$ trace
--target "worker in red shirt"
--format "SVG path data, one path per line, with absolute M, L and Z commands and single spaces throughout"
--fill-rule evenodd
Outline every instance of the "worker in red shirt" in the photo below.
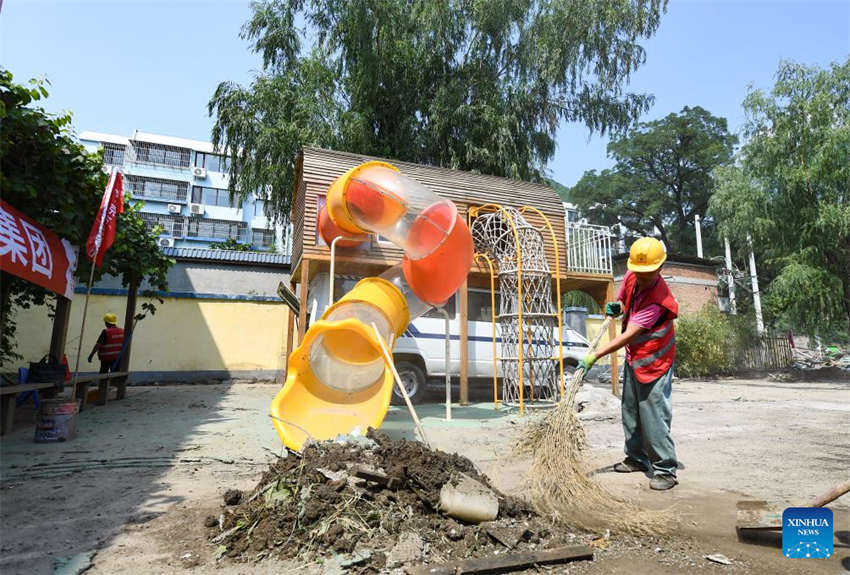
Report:
M 613 466 L 616 472 L 653 472 L 649 487 L 655 490 L 667 490 L 677 485 L 677 470 L 678 464 L 671 432 L 672 410 L 671 395 L 675 349 L 674 320 L 678 313 L 678 304 L 660 273 L 667 256 L 663 243 L 652 237 L 643 237 L 634 242 L 631 247 L 625 276 L 616 301 L 606 303 L 606 315 L 616 317 L 623 313 L 622 333 L 604 346 L 597 352 L 588 354 L 578 366 L 586 371 L 600 358 L 625 346 L 625 358 L 621 412 L 625 439 L 625 460 Z
M 105 328 L 101 333 L 88 358 L 89 363 L 96 352 L 101 363 L 99 374 L 106 373 L 111 371 L 115 371 L 123 347 L 124 337 L 124 330 L 117 326 L 117 316 L 112 313 L 106 313 L 104 317 Z

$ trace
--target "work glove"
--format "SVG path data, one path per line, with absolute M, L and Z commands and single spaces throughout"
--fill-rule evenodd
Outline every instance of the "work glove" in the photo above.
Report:
M 622 308 L 619 302 L 608 302 L 605 306 L 605 315 L 612 317 L 619 317 L 622 313 Z
M 585 374 L 588 372 L 595 363 L 597 359 L 595 353 L 589 353 L 578 363 L 577 369 L 583 370 Z

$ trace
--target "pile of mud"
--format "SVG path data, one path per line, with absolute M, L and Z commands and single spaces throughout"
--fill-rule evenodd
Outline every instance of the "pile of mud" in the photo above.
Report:
M 420 443 L 390 439 L 378 432 L 370 432 L 368 443 L 319 443 L 306 447 L 301 457 L 291 456 L 272 463 L 253 492 L 237 496 L 231 490 L 225 495 L 230 503 L 241 499 L 241 503 L 227 507 L 220 518 L 207 518 L 210 541 L 217 546 L 217 556 L 239 561 L 258 561 L 268 557 L 306 561 L 333 561 L 353 573 L 371 573 L 403 566 L 493 555 L 510 549 L 515 552 L 545 549 L 586 539 L 558 528 L 533 512 L 525 502 L 499 493 L 467 458 L 430 450 Z M 440 488 L 461 472 L 490 488 L 500 501 L 498 519 L 477 525 L 465 524 L 439 512 Z M 363 469 L 394 478 L 388 486 L 354 476 Z

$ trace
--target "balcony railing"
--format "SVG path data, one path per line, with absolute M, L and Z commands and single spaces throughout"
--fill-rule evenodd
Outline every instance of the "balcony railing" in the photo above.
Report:
M 567 222 L 566 227 L 567 249 L 567 267 L 569 271 L 584 273 L 611 275 L 612 271 L 611 231 L 610 227 L 576 222 Z

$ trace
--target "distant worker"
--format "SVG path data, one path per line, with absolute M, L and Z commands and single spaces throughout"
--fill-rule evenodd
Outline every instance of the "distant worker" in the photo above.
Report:
M 89 363 L 96 352 L 101 363 L 99 374 L 106 373 L 116 370 L 118 360 L 122 351 L 124 339 L 124 330 L 117 326 L 117 316 L 112 313 L 106 313 L 104 317 L 105 328 L 101 333 L 88 358 Z
M 626 273 L 615 302 L 607 302 L 605 310 L 607 316 L 616 317 L 624 313 L 622 321 L 622 333 L 600 349 L 597 353 L 589 353 L 579 365 L 587 371 L 598 359 L 625 346 L 625 359 L 621 410 L 625 441 L 625 460 L 614 465 L 614 470 L 623 473 L 652 471 L 650 489 L 667 490 L 677 485 L 677 460 L 671 432 L 672 411 L 671 394 L 675 351 L 674 320 L 678 313 L 678 304 L 661 275 L 661 271 L 667 256 L 665 245 L 655 238 L 642 237 L 631 245 Z

